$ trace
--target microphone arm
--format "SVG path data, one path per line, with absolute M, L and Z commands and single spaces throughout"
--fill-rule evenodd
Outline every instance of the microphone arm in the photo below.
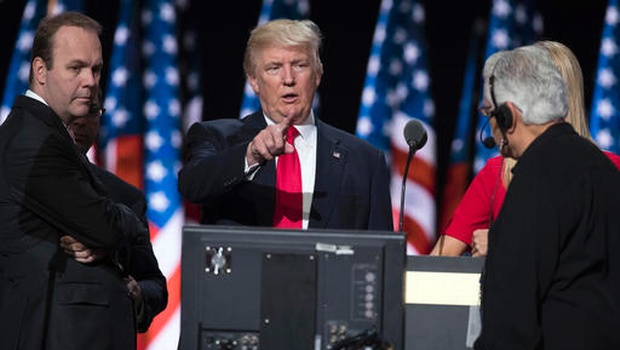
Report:
M 479 139 L 485 148 L 490 149 L 496 146 L 496 143 L 494 138 L 490 136 L 485 138 L 483 138 L 483 132 L 486 127 L 489 123 L 490 119 L 490 117 L 488 117 L 481 128 L 479 134 Z
M 405 168 L 402 181 L 401 192 L 401 196 L 399 216 L 399 224 L 398 231 L 403 233 L 403 223 L 405 203 L 405 197 L 407 176 L 411 161 L 416 151 L 415 147 L 409 147 L 409 150 Z
M 411 161 L 416 151 L 424 146 L 427 141 L 428 135 L 422 123 L 418 120 L 414 118 L 407 122 L 404 128 L 404 138 L 409 146 L 409 150 L 405 168 L 403 176 L 401 192 L 401 197 L 399 219 L 399 226 L 398 228 L 399 232 L 403 232 L 403 222 L 405 203 L 405 197 L 407 176 Z

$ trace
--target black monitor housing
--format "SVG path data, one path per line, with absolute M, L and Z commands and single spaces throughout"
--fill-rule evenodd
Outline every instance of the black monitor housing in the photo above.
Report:
M 403 350 L 404 314 L 403 283 L 406 260 L 405 238 L 402 233 L 384 231 L 310 230 L 287 230 L 238 226 L 187 225 L 183 228 L 182 261 L 181 337 L 178 349 L 189 350 L 221 349 L 266 350 L 328 350 L 366 348 Z

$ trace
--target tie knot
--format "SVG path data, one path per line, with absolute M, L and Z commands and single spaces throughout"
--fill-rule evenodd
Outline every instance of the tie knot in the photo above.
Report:
M 287 141 L 289 141 L 289 143 L 293 144 L 295 138 L 299 135 L 299 131 L 293 126 L 290 126 L 287 131 Z

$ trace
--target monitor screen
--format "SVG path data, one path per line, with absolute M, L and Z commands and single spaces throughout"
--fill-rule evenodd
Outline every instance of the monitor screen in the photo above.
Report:
M 181 302 L 181 335 L 179 348 L 185 350 L 203 349 L 286 350 L 327 350 L 364 348 L 401 350 L 404 336 L 404 304 L 405 238 L 403 233 L 376 231 L 320 230 L 290 230 L 237 226 L 188 225 L 183 228 Z

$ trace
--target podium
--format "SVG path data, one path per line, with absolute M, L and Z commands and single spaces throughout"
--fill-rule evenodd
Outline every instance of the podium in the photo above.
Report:
M 405 285 L 405 350 L 467 350 L 473 348 L 473 344 L 480 331 L 479 299 L 480 295 L 480 277 L 484 262 L 484 258 L 459 257 L 412 256 L 408 256 L 406 262 Z

